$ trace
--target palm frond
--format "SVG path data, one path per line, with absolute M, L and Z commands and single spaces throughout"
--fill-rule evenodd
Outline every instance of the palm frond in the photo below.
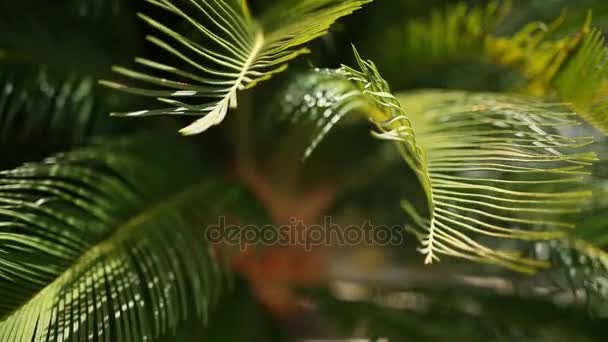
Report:
M 0 140 L 0 144 L 11 143 L 21 143 L 45 137 L 47 146 L 62 142 L 69 145 L 82 143 L 96 128 L 101 130 L 97 124 L 103 119 L 102 113 L 110 108 L 107 93 L 97 91 L 94 78 L 89 76 L 78 76 L 74 73 L 64 74 L 49 67 L 4 62 L 0 64 Z
M 433 12 L 429 20 L 416 20 L 408 24 L 404 34 L 390 38 L 386 45 L 401 45 L 399 61 L 393 61 L 387 64 L 400 65 L 411 65 L 420 70 L 427 66 L 431 66 L 453 60 L 485 58 L 496 64 L 520 71 L 528 81 L 528 92 L 537 96 L 557 96 L 586 120 L 605 133 L 608 133 L 608 106 L 605 100 L 607 92 L 608 72 L 608 51 L 601 31 L 591 27 L 591 16 L 586 20 L 576 32 L 563 34 L 555 38 L 556 33 L 566 17 L 560 17 L 551 23 L 535 22 L 529 23 L 511 35 L 504 36 L 497 33 L 497 28 L 509 11 L 510 1 L 500 4 L 493 2 L 484 7 L 472 7 L 462 4 Z M 407 37 L 404 41 L 401 37 Z
M 298 76 L 289 84 L 281 95 L 279 105 L 271 112 L 272 116 L 265 121 L 277 121 L 291 126 L 295 126 L 301 131 L 303 127 L 311 127 L 306 146 L 302 159 L 307 160 L 327 135 L 346 115 L 368 103 L 361 95 L 360 91 L 350 82 L 337 74 L 335 70 L 325 69 L 327 70 L 318 69 L 314 72 Z
M 204 116 L 179 132 L 186 135 L 198 134 L 223 121 L 229 109 L 237 107 L 237 92 L 251 87 L 284 70 L 288 61 L 309 51 L 299 46 L 324 34 L 331 24 L 339 18 L 349 14 L 361 7 L 369 0 L 311 0 L 289 3 L 282 2 L 262 16 L 259 21 L 252 17 L 245 1 L 225 0 L 189 0 L 189 6 L 179 5 L 170 0 L 147 0 L 151 3 L 191 24 L 205 40 L 192 39 L 143 14 L 139 15 L 144 21 L 165 35 L 168 41 L 150 35 L 147 40 L 175 57 L 183 66 L 162 64 L 148 59 L 138 58 L 137 63 L 151 69 L 154 73 L 141 72 L 114 66 L 114 72 L 138 81 L 163 87 L 154 89 L 144 89 L 107 81 L 101 81 L 105 86 L 136 94 L 155 97 L 172 107 L 162 109 L 146 110 L 113 114 L 118 116 L 179 115 Z M 175 98 L 205 98 L 195 104 L 181 102 Z M 160 75 L 172 75 L 170 79 Z
M 107 118 L 107 112 L 116 106 L 120 99 L 113 92 L 97 87 L 95 78 L 91 76 L 81 76 L 74 72 L 64 72 L 51 67 L 0 61 L 0 152 L 3 156 L 0 167 L 5 168 L 13 167 L 26 160 L 36 160 L 55 152 L 82 145 L 94 136 L 122 132 L 127 125 Z M 38 144 L 41 140 L 45 141 L 43 145 Z
M 555 283 L 560 284 L 562 289 L 577 294 L 584 290 L 584 295 L 577 296 L 586 299 L 587 304 L 605 304 L 605 300 L 608 299 L 608 236 L 605 231 L 608 226 L 608 183 L 605 178 L 594 175 L 590 182 L 594 195 L 592 199 L 576 218 L 578 229 L 570 232 L 562 239 L 541 244 L 536 247 L 539 258 L 543 255 L 553 263 Z M 566 281 L 557 281 L 565 278 Z M 600 299 L 599 301 L 591 299 Z
M 574 236 L 570 236 L 565 238 L 549 242 L 541 247 L 541 251 L 548 250 L 550 259 L 555 275 L 565 279 L 565 281 L 553 281 L 560 286 L 560 289 L 574 294 L 577 299 L 584 299 L 587 304 L 595 303 L 601 306 L 608 298 L 608 253 L 601 247 L 593 241 L 589 241 Z M 598 309 L 590 305 L 588 309 L 593 310 Z M 584 295 L 581 295 L 580 291 L 584 291 Z M 599 299 L 599 301 L 592 300 Z
M 417 19 L 409 21 L 403 32 L 399 31 L 406 39 L 402 44 L 406 45 L 399 51 L 398 55 L 409 63 L 421 62 L 420 65 L 434 65 L 442 63 L 448 60 L 457 60 L 474 58 L 483 54 L 483 41 L 501 24 L 511 8 L 511 1 L 493 1 L 484 7 L 480 6 L 474 7 L 461 3 L 441 9 L 434 10 L 428 19 Z
M 558 104 L 547 104 L 530 98 L 498 94 L 432 91 L 408 93 L 395 97 L 372 63 L 364 61 L 357 55 L 360 71 L 344 66 L 335 75 L 354 82 L 350 88 L 341 84 L 341 94 L 333 97 L 341 101 L 333 104 L 333 108 L 346 108 L 363 113 L 379 128 L 376 137 L 396 142 L 401 155 L 416 174 L 427 195 L 429 215 L 422 214 L 407 201 L 403 201 L 403 207 L 417 224 L 410 229 L 421 241 L 427 264 L 439 259 L 440 254 L 499 264 L 520 270 L 528 270 L 542 266 L 542 262 L 527 259 L 513 251 L 503 250 L 497 245 L 505 239 L 525 241 L 554 239 L 563 235 L 563 230 L 571 228 L 572 224 L 558 220 L 565 213 L 576 212 L 581 201 L 590 196 L 590 191 L 571 189 L 588 175 L 587 167 L 597 158 L 593 153 L 579 152 L 581 148 L 591 143 L 593 139 L 586 137 L 567 137 L 559 134 L 558 128 L 575 124 L 574 115 Z M 318 112 L 315 103 L 302 103 L 299 116 Z M 338 119 L 344 115 L 339 110 L 325 112 Z M 331 118 L 322 117 L 322 122 L 332 122 Z
M 601 130 L 604 134 L 608 134 L 608 50 L 603 33 L 599 30 L 593 29 L 583 37 L 575 52 L 565 64 L 555 80 L 555 86 L 560 97 L 571 103 L 571 107 L 591 124 Z
M 578 31 L 558 39 L 551 39 L 551 34 L 558 29 L 563 20 L 562 16 L 547 27 L 542 23 L 531 23 L 509 38 L 489 37 L 485 43 L 485 49 L 490 57 L 499 64 L 514 67 L 522 72 L 529 81 L 529 91 L 535 95 L 548 96 L 555 95 L 568 103 L 569 107 L 604 134 L 608 134 L 608 105 L 605 100 L 608 93 L 608 50 L 601 30 L 591 27 L 591 16 L 587 20 Z
M 379 37 L 368 43 L 370 47 L 378 45 L 378 39 L 382 39 L 382 45 L 394 47 L 392 53 L 388 54 L 367 48 L 379 65 L 386 69 L 386 76 L 392 83 L 409 85 L 406 81 L 425 75 L 442 65 L 462 61 L 483 59 L 486 54 L 484 48 L 484 43 L 500 26 L 510 12 L 511 6 L 511 1 L 492 1 L 485 6 L 472 6 L 462 3 L 434 9 L 428 17 L 416 18 L 388 26 Z
M 470 237 L 480 235 L 489 238 L 530 240 L 555 238 L 561 234 L 559 230 L 571 225 L 554 219 L 557 213 L 576 211 L 577 202 L 591 194 L 583 191 L 543 192 L 542 185 L 578 182 L 586 174 L 585 167 L 596 158 L 592 153 L 569 153 L 569 149 L 583 146 L 592 142 L 590 138 L 575 139 L 559 136 L 554 128 L 575 124 L 568 113 L 559 108 L 529 99 L 493 94 L 470 94 L 459 92 L 438 92 L 416 93 L 398 98 L 392 96 L 388 87 L 382 84 L 375 66 L 358 58 L 361 72 L 346 68 L 346 75 L 372 96 L 386 115 L 373 118 L 380 130 L 378 137 L 406 144 L 410 154 L 419 156 L 417 170 L 429 201 L 430 218 L 422 217 L 406 200 L 402 205 L 416 222 L 417 227 L 413 231 L 421 240 L 427 264 L 437 260 L 440 253 L 480 261 L 494 262 L 521 269 L 538 266 L 536 262 L 523 259 L 511 252 L 494 250 Z M 545 230 L 537 231 L 537 225 L 543 226 Z M 408 115 L 400 108 L 408 108 Z
M 510 238 L 526 240 L 556 238 L 561 230 L 575 227 L 563 219 L 567 214 L 576 212 L 582 200 L 591 195 L 589 191 L 572 190 L 572 185 L 582 182 L 589 173 L 586 169 L 596 158 L 593 153 L 576 152 L 580 148 L 591 143 L 591 138 L 561 136 L 558 128 L 574 124 L 571 114 L 561 107 L 529 99 L 493 94 L 469 94 L 457 92 L 431 92 L 424 94 L 414 94 L 400 98 L 405 108 L 410 108 L 413 121 L 421 123 L 417 132 L 428 154 L 429 168 L 435 204 L 431 222 L 417 222 L 429 232 L 422 240 L 427 247 L 433 243 L 433 229 L 463 229 L 496 238 Z M 456 242 L 438 234 L 439 243 L 449 245 Z M 475 244 L 461 235 L 461 242 L 471 247 Z M 498 257 L 510 260 L 508 252 Z
M 58 155 L 40 163 L 32 163 L 0 174 L 0 325 L 0 341 L 146 341 L 172 330 L 191 312 L 204 317 L 222 290 L 224 271 L 204 238 L 204 224 L 215 223 L 218 215 L 232 213 L 242 207 L 242 191 L 211 176 L 207 165 L 199 161 L 200 153 L 188 145 L 168 140 L 159 141 L 158 137 L 140 137 L 111 143 L 101 142 L 94 146 Z M 149 165 L 172 165 L 172 167 L 154 168 Z

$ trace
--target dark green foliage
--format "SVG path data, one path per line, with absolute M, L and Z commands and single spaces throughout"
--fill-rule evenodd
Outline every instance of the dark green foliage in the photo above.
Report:
M 92 1 L 59 0 L 52 3 L 41 0 L 25 0 L 21 1 L 3 1 L 0 6 L 0 62 L 5 58 L 42 64 L 71 71 L 93 73 L 97 75 L 105 74 L 112 62 L 123 61 L 136 51 L 139 44 L 137 38 L 138 34 L 131 2 L 126 0 Z
M 4 265 L 2 276 L 2 340 L 29 341 L 35 336 L 35 340 L 54 341 L 64 334 L 79 336 L 94 336 L 98 340 L 126 341 L 132 339 L 143 340 L 175 328 L 191 307 L 198 316 L 205 315 L 221 293 L 223 273 L 204 238 L 205 225 L 216 223 L 216 216 L 237 214 L 240 207 L 251 208 L 247 202 L 241 202 L 241 190 L 230 187 L 209 174 L 209 167 L 192 148 L 181 143 L 158 142 L 156 137 L 142 137 L 109 144 L 98 145 L 56 156 L 43 163 L 27 164 L 14 170 L 2 172 L 0 182 L 2 210 L 1 214 L 0 252 L 11 259 L 0 259 Z M 148 165 L 170 163 L 179 166 L 174 174 Z
M 337 326 L 342 334 L 347 334 L 359 325 L 364 327 L 365 335 L 373 339 L 395 341 L 518 341 L 596 341 L 603 337 L 602 321 L 595 321 L 584 318 L 584 311 L 563 309 L 549 303 L 533 299 L 523 300 L 519 298 L 478 294 L 470 297 L 463 293 L 401 292 L 394 292 L 356 301 L 340 300 L 330 293 L 317 291 L 313 296 L 325 318 Z M 521 310 L 521 305 L 526 306 L 526 310 Z
M 11 167 L 19 162 L 39 158 L 62 149 L 78 146 L 86 142 L 93 136 L 118 133 L 125 130 L 127 123 L 109 119 L 107 114 L 112 108 L 116 108 L 123 99 L 103 89 L 97 88 L 95 77 L 82 75 L 75 72 L 65 73 L 50 67 L 11 62 L 0 63 L 0 151 L 4 157 L 0 162 L 3 167 Z M 36 140 L 44 140 L 44 145 L 39 144 Z
M 608 214 L 605 134 L 608 129 L 608 51 L 605 38 L 608 8 L 602 0 L 563 1 L 339 0 L 56 0 L 0 0 L 0 329 L 0 342 L 276 341 L 358 337 L 392 341 L 601 341 L 608 311 Z M 240 255 L 234 247 L 209 244 L 204 231 L 223 217 L 243 225 L 283 224 L 289 217 L 320 221 L 326 214 L 337 224 L 388 224 L 413 234 L 398 245 L 387 247 L 364 243 L 330 251 L 319 270 L 308 270 L 306 258 L 294 263 L 271 246 L 255 246 L 269 257 L 258 264 L 256 251 Z M 300 287 L 301 279 L 317 281 L 320 291 L 303 292 L 287 314 L 273 305 L 289 297 L 283 292 Z M 351 53 L 353 43 L 375 62 Z M 232 258 L 236 256 L 242 273 L 234 278 Z

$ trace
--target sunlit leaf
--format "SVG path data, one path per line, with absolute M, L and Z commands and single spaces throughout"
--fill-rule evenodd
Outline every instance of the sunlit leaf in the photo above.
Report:
M 588 137 L 569 137 L 561 134 L 559 128 L 577 124 L 576 116 L 561 105 L 541 102 L 532 98 L 490 93 L 470 93 L 455 91 L 429 91 L 415 92 L 394 96 L 373 63 L 364 61 L 357 55 L 359 70 L 344 66 L 333 74 L 333 80 L 328 82 L 327 72 L 319 76 L 317 90 L 333 86 L 335 102 L 331 102 L 331 108 L 323 108 L 329 117 L 315 115 L 321 112 L 317 102 L 295 104 L 292 117 L 307 116 L 324 127 L 331 127 L 347 112 L 357 112 L 369 118 L 377 126 L 376 137 L 396 142 L 398 149 L 410 168 L 415 172 L 427 196 L 428 215 L 405 200 L 402 206 L 416 223 L 410 230 L 420 239 L 427 264 L 437 260 L 441 254 L 499 264 L 523 271 L 541 267 L 544 263 L 524 258 L 515 251 L 505 250 L 498 243 L 503 240 L 549 240 L 562 236 L 565 229 L 573 228 L 573 223 L 563 220 L 565 214 L 576 212 L 582 200 L 590 196 L 590 192 L 572 186 L 581 183 L 589 173 L 588 167 L 597 158 L 593 154 L 581 150 L 593 141 Z M 325 135 L 325 129 L 319 129 L 318 137 Z M 316 137 L 311 148 L 319 143 Z
M 186 135 L 198 134 L 223 121 L 229 109 L 237 107 L 237 92 L 254 86 L 258 83 L 285 69 L 287 62 L 309 51 L 298 47 L 322 35 L 337 19 L 358 9 L 370 0 L 311 0 L 292 2 L 281 2 L 258 19 L 252 17 L 245 1 L 225 0 L 188 0 L 186 5 L 170 0 L 147 0 L 152 4 L 180 18 L 197 30 L 198 38 L 185 35 L 144 14 L 139 14 L 140 18 L 161 33 L 163 38 L 148 35 L 147 40 L 174 57 L 177 63 L 169 65 L 138 57 L 136 62 L 151 71 L 136 71 L 121 67 L 114 67 L 115 72 L 131 79 L 162 87 L 153 89 L 141 88 L 103 80 L 104 85 L 134 94 L 156 97 L 161 103 L 170 104 L 170 108 L 145 110 L 113 114 L 118 116 L 179 115 L 204 116 L 179 132 Z M 196 99 L 194 103 L 181 102 L 183 98 Z

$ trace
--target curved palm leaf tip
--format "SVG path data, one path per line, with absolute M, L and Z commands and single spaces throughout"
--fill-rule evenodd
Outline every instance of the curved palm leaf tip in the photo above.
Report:
M 309 51 L 298 47 L 324 34 L 336 20 L 355 11 L 370 0 L 312 0 L 292 2 L 282 2 L 275 8 L 270 10 L 258 21 L 250 15 L 246 1 L 226 0 L 188 0 L 189 6 L 179 6 L 170 0 L 146 0 L 151 3 L 183 19 L 195 28 L 206 43 L 200 43 L 179 33 L 144 14 L 138 14 L 142 19 L 166 36 L 167 41 L 150 35 L 147 40 L 171 54 L 177 61 L 175 65 L 167 65 L 143 58 L 137 58 L 135 62 L 155 72 L 141 72 L 114 66 L 114 71 L 128 78 L 163 87 L 159 89 L 144 89 L 107 81 L 100 82 L 112 88 L 140 95 L 156 97 L 160 101 L 173 107 L 112 114 L 117 116 L 182 115 L 204 116 L 180 131 L 184 135 L 198 134 L 223 121 L 229 109 L 237 107 L 237 92 L 251 87 L 285 69 L 287 62 Z M 195 104 L 183 102 L 176 98 L 206 98 Z
M 200 167 L 191 167 L 198 154 L 181 144 L 171 144 L 169 149 L 152 138 L 140 138 L 122 142 L 96 146 L 57 156 L 43 163 L 28 164 L 14 170 L 0 173 L 0 323 L 0 341 L 14 342 L 83 340 L 106 341 L 146 341 L 172 328 L 190 312 L 205 316 L 207 308 L 218 298 L 223 275 L 209 248 L 204 248 L 205 243 L 199 222 L 202 215 L 217 216 L 221 211 L 236 204 L 240 191 L 221 184 L 208 175 L 200 176 Z M 180 163 L 179 174 L 167 175 L 167 169 L 150 168 L 151 163 Z
M 441 254 L 479 261 L 498 264 L 522 271 L 532 271 L 546 263 L 524 258 L 519 253 L 501 249 L 500 244 L 504 239 L 521 240 L 547 240 L 560 237 L 572 224 L 562 222 L 563 214 L 576 211 L 581 201 L 590 196 L 590 192 L 573 189 L 588 173 L 587 168 L 596 158 L 593 153 L 576 153 L 579 149 L 593 142 L 587 137 L 566 137 L 559 134 L 559 128 L 577 123 L 573 113 L 565 112 L 561 106 L 541 102 L 530 98 L 497 94 L 431 91 L 408 93 L 395 97 L 371 61 L 363 61 L 356 53 L 360 71 L 344 66 L 332 75 L 341 80 L 336 98 L 341 100 L 331 104 L 333 110 L 324 110 L 329 116 L 319 115 L 318 101 L 306 102 L 306 96 L 300 96 L 301 104 L 288 102 L 294 118 L 316 115 L 321 127 L 333 127 L 342 116 L 344 108 L 364 113 L 377 125 L 377 138 L 394 141 L 408 165 L 415 171 L 427 195 L 430 214 L 427 218 L 418 213 L 406 200 L 402 206 L 414 220 L 415 226 L 409 228 L 421 241 L 427 264 L 437 260 Z M 320 76 L 317 71 L 319 85 L 309 89 L 309 98 L 328 85 L 326 71 Z M 327 133 L 325 129 L 319 129 L 311 148 Z M 350 87 L 344 85 L 347 79 L 351 81 Z M 402 108 L 408 108 L 411 112 L 407 114 Z
M 418 108 L 412 120 L 421 126 L 416 132 L 428 155 L 428 169 L 431 182 L 433 207 L 430 220 L 416 219 L 421 237 L 428 263 L 436 257 L 435 252 L 479 260 L 495 261 L 521 270 L 536 264 L 507 252 L 496 252 L 469 238 L 462 232 L 467 232 L 476 236 L 528 240 L 553 239 L 562 236 L 563 230 L 575 227 L 562 219 L 564 214 L 576 212 L 582 200 L 590 196 L 590 191 L 571 190 L 574 185 L 582 181 L 589 173 L 587 168 L 596 158 L 593 153 L 576 153 L 576 149 L 592 143 L 592 139 L 582 137 L 572 138 L 559 135 L 559 128 L 577 123 L 569 112 L 564 112 L 561 107 L 526 98 L 494 94 L 470 94 L 459 92 L 429 92 L 421 94 L 407 94 L 400 98 L 406 108 Z M 416 218 L 409 204 L 403 206 Z

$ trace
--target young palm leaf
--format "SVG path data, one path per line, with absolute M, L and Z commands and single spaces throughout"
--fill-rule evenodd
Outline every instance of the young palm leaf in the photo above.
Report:
M 299 46 L 322 35 L 339 18 L 355 11 L 370 0 L 315 0 L 281 2 L 274 8 L 269 9 L 259 20 L 251 16 L 246 1 L 226 0 L 188 0 L 188 6 L 180 4 L 173 0 L 146 0 L 152 4 L 182 19 L 196 29 L 199 39 L 182 34 L 144 14 L 138 14 L 143 20 L 163 34 L 166 39 L 148 35 L 147 40 L 170 54 L 178 61 L 173 66 L 142 58 L 136 58 L 137 63 L 154 71 L 146 72 L 136 71 L 121 67 L 114 67 L 114 71 L 129 78 L 162 87 L 154 89 L 144 89 L 107 81 L 100 81 L 106 86 L 135 94 L 156 97 L 161 102 L 172 106 L 168 108 L 113 114 L 118 116 L 177 115 L 204 116 L 179 132 L 186 135 L 198 134 L 223 121 L 229 109 L 237 107 L 237 91 L 249 88 L 279 72 L 284 70 L 288 61 L 309 51 Z M 194 103 L 181 102 L 178 98 L 204 98 Z
M 416 228 L 410 228 L 422 242 L 422 251 L 428 264 L 439 259 L 440 254 L 499 264 L 524 271 L 539 267 L 542 263 L 521 257 L 518 253 L 502 250 L 497 246 L 503 239 L 526 240 L 545 240 L 562 236 L 563 230 L 573 225 L 556 219 L 559 215 L 575 211 L 579 202 L 590 195 L 588 191 L 571 190 L 571 185 L 581 181 L 588 172 L 585 168 L 596 159 L 593 153 L 576 152 L 578 149 L 591 143 L 591 138 L 578 137 L 570 138 L 559 134 L 560 127 L 576 124 L 573 113 L 567 112 L 559 105 L 546 104 L 529 98 L 496 94 L 434 91 L 407 93 L 397 97 L 391 94 L 388 84 L 382 79 L 373 63 L 364 61 L 357 55 L 360 71 L 344 66 L 333 77 L 342 77 L 340 85 L 340 102 L 332 104 L 332 109 L 325 110 L 326 116 L 317 116 L 317 121 L 336 124 L 332 117 L 341 118 L 344 110 L 354 109 L 366 115 L 378 128 L 377 137 L 396 142 L 401 155 L 416 174 L 427 195 L 429 215 L 420 214 L 408 201 L 403 201 L 403 207 L 414 220 Z M 319 110 L 315 105 L 304 101 L 292 116 L 306 116 Z M 349 88 L 345 84 L 347 80 L 352 82 Z M 323 80 L 328 76 L 322 74 L 319 80 Z M 327 86 L 319 83 L 318 89 Z M 326 134 L 323 128 L 319 136 Z
M 243 208 L 242 190 L 228 185 L 209 175 L 207 164 L 192 162 L 200 159 L 200 154 L 187 145 L 168 141 L 159 142 L 158 137 L 139 137 L 133 139 L 97 145 L 56 156 L 40 163 L 32 163 L 0 174 L 0 342 L 82 341 L 148 341 L 172 329 L 192 311 L 205 316 L 209 306 L 214 304 L 221 291 L 223 274 L 218 261 L 204 239 L 204 223 L 215 223 L 218 215 Z M 149 165 L 165 165 L 160 169 Z

